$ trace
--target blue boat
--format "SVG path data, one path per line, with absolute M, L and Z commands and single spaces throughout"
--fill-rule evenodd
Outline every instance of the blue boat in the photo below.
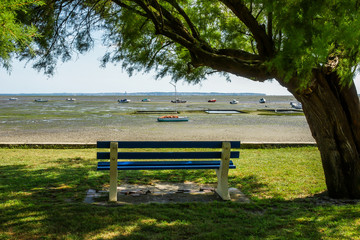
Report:
M 120 103 L 128 103 L 132 100 L 126 99 L 122 99 L 117 101 Z
M 170 116 L 164 116 L 157 118 L 157 121 L 160 122 L 184 122 L 189 120 L 189 118 L 187 117 L 181 117 L 173 115 L 168 115 Z

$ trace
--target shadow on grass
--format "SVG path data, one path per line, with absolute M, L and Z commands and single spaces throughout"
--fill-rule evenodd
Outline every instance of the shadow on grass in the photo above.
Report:
M 99 189 L 108 182 L 108 175 L 96 171 L 96 161 L 78 158 L 73 159 L 58 159 L 53 162 L 58 165 L 41 169 L 36 169 L 26 165 L 14 165 L 0 166 L 0 181 L 1 223 L 0 239 L 34 239 L 38 238 L 61 239 L 293 239 L 297 238 L 308 239 L 320 239 L 325 237 L 353 239 L 360 230 L 359 221 L 360 217 L 359 206 L 348 204 L 343 205 L 323 204 L 318 204 L 310 199 L 300 199 L 289 201 L 270 199 L 257 200 L 247 204 L 240 204 L 228 202 L 165 204 L 155 204 L 112 207 L 103 207 L 82 203 L 88 188 Z M 147 179 L 140 181 L 165 180 L 173 179 L 177 181 L 206 181 L 217 177 L 210 171 L 165 171 L 160 173 L 157 171 L 135 172 L 126 173 L 128 178 Z M 235 183 L 243 183 L 248 189 L 265 188 L 264 184 L 259 183 L 258 178 L 254 175 L 238 179 L 230 179 Z M 358 223 L 353 224 L 356 218 Z

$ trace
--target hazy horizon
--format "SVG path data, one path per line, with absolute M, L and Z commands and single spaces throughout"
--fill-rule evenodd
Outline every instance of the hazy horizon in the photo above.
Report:
M 99 47 L 86 54 L 78 56 L 78 58 L 58 65 L 54 75 L 49 77 L 31 68 L 31 63 L 27 64 L 23 62 L 14 61 L 10 75 L 4 68 L 0 73 L 0 78 L 2 85 L 0 89 L 0 94 L 45 94 L 64 93 L 68 94 L 77 93 L 116 93 L 157 92 L 174 92 L 174 87 L 168 82 L 171 82 L 171 77 L 167 76 L 161 79 L 155 80 L 156 72 L 142 73 L 137 73 L 130 77 L 120 66 L 113 65 L 109 65 L 105 68 L 98 67 L 100 64 L 99 59 L 103 54 L 104 49 Z M 233 75 L 230 75 L 231 82 L 227 81 L 225 77 L 217 75 L 213 75 L 204 80 L 199 84 L 195 85 L 181 81 L 176 84 L 177 92 L 200 92 L 207 93 L 211 92 L 230 93 L 250 93 L 271 95 L 278 96 L 284 96 L 293 95 L 283 87 L 275 80 L 268 80 L 264 82 L 258 82 Z M 360 76 L 356 76 L 354 82 L 358 90 L 360 89 Z

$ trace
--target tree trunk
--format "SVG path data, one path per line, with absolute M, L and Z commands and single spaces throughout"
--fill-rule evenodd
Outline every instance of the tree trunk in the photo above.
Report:
M 335 72 L 329 73 L 319 70 L 314 70 L 314 81 L 307 93 L 299 93 L 293 92 L 294 96 L 302 103 L 304 112 L 311 130 L 312 134 L 316 141 L 320 152 L 329 196 L 333 198 L 341 198 L 360 199 L 360 107 L 359 98 L 354 85 L 341 87 L 339 77 Z

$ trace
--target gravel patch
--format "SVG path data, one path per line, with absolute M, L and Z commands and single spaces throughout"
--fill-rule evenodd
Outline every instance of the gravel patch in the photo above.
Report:
M 215 187 L 210 185 L 199 185 L 192 182 L 178 183 L 163 183 L 159 182 L 152 185 L 140 185 L 124 184 L 118 187 L 118 201 L 115 203 L 108 202 L 108 190 L 98 191 L 91 189 L 88 190 L 84 202 L 86 203 L 104 206 L 113 206 L 134 204 L 167 203 L 177 203 L 200 202 L 204 202 L 223 201 L 217 194 L 215 191 Z M 239 189 L 233 188 L 229 188 L 230 197 L 232 202 L 249 203 L 250 201 Z

